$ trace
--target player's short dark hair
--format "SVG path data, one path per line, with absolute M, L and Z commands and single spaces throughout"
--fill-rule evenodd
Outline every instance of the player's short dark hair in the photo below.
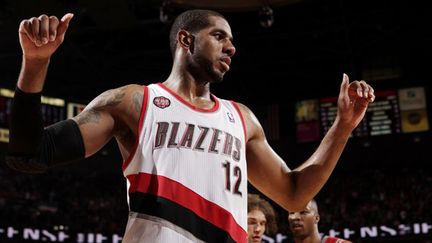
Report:
M 276 214 L 273 208 L 270 203 L 256 194 L 248 194 L 248 212 L 249 212 L 253 210 L 258 210 L 262 211 L 266 218 L 266 233 L 268 233 L 272 235 L 276 234 L 277 230 L 276 218 Z
M 169 37 L 170 41 L 170 47 L 173 57 L 176 49 L 176 41 L 177 33 L 181 30 L 185 30 L 190 32 L 195 33 L 209 26 L 210 24 L 209 17 L 214 16 L 225 18 L 224 16 L 217 12 L 210 10 L 195 9 L 193 10 L 188 10 L 180 14 L 174 21 L 171 28 Z

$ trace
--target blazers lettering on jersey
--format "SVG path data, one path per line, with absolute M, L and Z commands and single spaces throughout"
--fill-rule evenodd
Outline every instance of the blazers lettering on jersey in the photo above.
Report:
M 168 122 L 162 121 L 160 122 L 156 122 L 157 131 L 155 137 L 154 149 L 179 147 L 180 148 L 192 149 L 203 152 L 207 151 L 209 153 L 223 154 L 232 158 L 236 161 L 240 160 L 242 144 L 240 139 L 228 133 L 215 128 L 208 128 L 208 127 L 185 123 L 184 125 L 177 122 Z M 197 130 L 198 136 L 197 138 L 193 137 Z M 206 139 L 209 135 L 211 135 L 211 139 Z M 180 128 L 183 130 L 179 132 Z M 168 142 L 166 141 L 169 136 Z

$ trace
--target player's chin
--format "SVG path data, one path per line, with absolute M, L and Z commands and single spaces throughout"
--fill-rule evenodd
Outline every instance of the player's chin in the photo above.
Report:
M 214 70 L 212 77 L 212 82 L 215 83 L 221 83 L 223 80 L 225 73 L 218 70 Z
M 216 83 L 222 83 L 223 81 L 223 76 L 222 78 L 214 79 L 212 81 L 212 83 L 218 84 Z
M 290 229 L 292 233 L 293 232 L 295 234 L 301 234 L 303 231 L 304 230 L 303 227 L 299 226 L 295 227 L 291 227 Z
M 261 243 L 262 241 L 262 237 L 255 236 L 251 238 L 249 242 L 256 243 Z

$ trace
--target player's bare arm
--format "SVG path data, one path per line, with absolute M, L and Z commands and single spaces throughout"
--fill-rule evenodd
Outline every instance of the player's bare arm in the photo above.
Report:
M 264 132 L 259 122 L 252 112 L 245 105 L 240 105 L 245 120 L 247 132 L 247 150 L 248 172 L 249 181 L 259 190 L 289 211 L 301 210 L 319 191 L 328 179 L 336 164 L 345 146 L 352 131 L 358 124 L 364 116 L 368 103 L 373 101 L 375 97 L 372 89 L 368 84 L 363 81 L 356 81 L 349 83 L 348 76 L 344 75 L 339 96 L 338 107 L 338 115 L 333 125 L 322 141 L 318 148 L 307 161 L 297 168 L 291 171 L 286 164 L 272 149 L 269 145 L 265 137 Z
M 143 95 L 143 87 L 139 85 L 128 85 L 119 88 L 106 91 L 97 97 L 77 116 L 73 118 L 79 127 L 84 141 L 86 157 L 92 155 L 105 145 L 114 135 L 119 144 L 123 156 L 127 157 L 129 152 L 133 145 L 138 131 L 138 123 L 142 105 Z

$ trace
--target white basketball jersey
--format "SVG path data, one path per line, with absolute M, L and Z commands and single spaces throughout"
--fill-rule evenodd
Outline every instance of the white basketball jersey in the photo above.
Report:
M 128 185 L 128 198 L 130 213 L 123 241 L 127 243 L 134 242 L 168 243 L 185 242 L 247 242 L 247 176 L 245 148 L 245 128 L 243 118 L 237 105 L 233 102 L 220 99 L 212 95 L 215 106 L 209 110 L 203 110 L 192 105 L 160 83 L 144 87 L 144 98 L 139 125 L 139 134 L 135 152 L 123 163 L 123 169 Z

